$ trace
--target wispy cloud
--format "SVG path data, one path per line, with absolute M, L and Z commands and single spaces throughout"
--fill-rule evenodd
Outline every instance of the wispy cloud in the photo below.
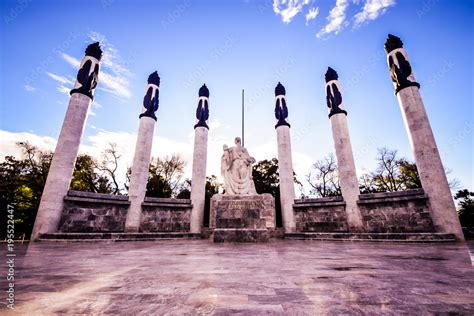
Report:
M 273 9 L 276 15 L 281 15 L 283 23 L 290 23 L 293 18 L 303 10 L 304 6 L 309 4 L 311 0 L 274 0 L 273 5 Z
M 46 72 L 47 75 L 54 80 L 62 84 L 68 84 L 73 85 L 74 83 L 73 81 L 63 76 L 58 75 L 48 72 Z
M 348 0 L 337 0 L 335 7 L 331 9 L 327 18 L 328 22 L 324 28 L 317 33 L 317 37 L 320 38 L 331 33 L 338 34 L 344 27 L 348 25 L 348 23 L 346 20 L 346 11 L 349 5 Z
M 355 21 L 354 23 L 354 27 L 357 27 L 366 22 L 377 19 L 380 16 L 386 12 L 388 8 L 396 4 L 396 0 L 366 0 L 363 9 L 354 16 Z
M 118 97 L 121 99 L 127 99 L 131 97 L 131 92 L 129 86 L 129 78 L 133 75 L 124 64 L 117 49 L 108 41 L 104 35 L 96 32 L 92 32 L 88 35 L 91 41 L 99 41 L 104 52 L 101 62 L 101 71 L 99 75 L 99 89 L 102 84 L 105 89 L 100 89 Z M 80 60 L 65 53 L 61 53 L 62 58 L 75 69 L 78 69 L 80 65 Z M 47 72 L 48 76 L 59 82 L 62 79 L 68 79 L 66 77 L 52 74 Z M 65 90 L 65 86 L 63 86 L 59 91 L 64 92 Z
M 29 92 L 33 92 L 37 90 L 36 88 L 30 85 L 26 84 L 27 85 L 24 85 L 25 90 Z
M 80 60 L 77 59 L 65 53 L 61 53 L 61 55 L 60 56 L 68 63 L 75 68 L 79 68 L 80 64 Z
M 309 10 L 305 16 L 306 21 L 306 25 L 309 25 L 309 22 L 312 20 L 316 18 L 319 12 L 319 7 L 313 7 L 309 9 Z

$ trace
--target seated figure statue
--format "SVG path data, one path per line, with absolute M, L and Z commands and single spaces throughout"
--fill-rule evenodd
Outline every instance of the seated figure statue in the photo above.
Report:
M 232 195 L 236 195 L 257 194 L 255 188 L 252 176 L 252 164 L 255 163 L 255 159 L 249 155 L 248 151 L 243 147 L 241 145 L 241 139 L 237 136 L 235 139 L 235 146 L 229 148 L 226 144 L 223 148 L 224 152 L 221 159 L 221 172 L 224 182 L 225 194 Z

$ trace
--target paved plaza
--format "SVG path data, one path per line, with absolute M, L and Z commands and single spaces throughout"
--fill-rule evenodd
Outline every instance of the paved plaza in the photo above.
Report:
M 15 245 L 16 259 L 15 308 L 11 313 L 2 306 L 2 314 L 22 315 L 81 314 L 166 315 L 197 314 L 230 315 L 271 315 L 275 314 L 298 315 L 383 315 L 449 313 L 474 314 L 474 270 L 471 262 L 474 243 L 422 244 L 358 242 L 285 241 L 279 240 L 264 244 L 215 244 L 206 240 L 172 240 L 152 242 L 38 243 L 27 245 Z M 1 272 L 6 273 L 4 264 Z

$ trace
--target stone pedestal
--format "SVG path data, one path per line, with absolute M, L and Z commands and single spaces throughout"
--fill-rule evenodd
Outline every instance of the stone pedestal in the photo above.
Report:
M 140 117 L 140 122 L 137 140 L 131 174 L 130 185 L 128 195 L 129 195 L 130 207 L 127 214 L 125 225 L 125 232 L 138 232 L 140 225 L 140 220 L 142 209 L 141 205 L 144 201 L 149 173 L 149 166 L 151 157 L 151 153 L 154 129 L 155 119 L 147 116 Z
M 199 126 L 195 128 L 195 136 L 194 145 L 191 190 L 191 199 L 193 206 L 191 217 L 191 233 L 201 233 L 204 217 L 205 197 L 206 175 L 207 155 L 208 127 Z
M 272 231 L 275 229 L 275 205 L 273 196 L 269 194 L 253 195 L 228 195 L 216 194 L 211 199 L 210 222 L 210 227 L 213 231 L 213 238 L 214 242 L 267 242 L 271 236 Z
M 80 93 L 74 93 L 71 97 L 56 147 L 44 189 L 36 218 L 34 227 L 31 238 L 34 240 L 38 238 L 40 234 L 51 233 L 56 232 L 60 221 L 63 208 L 63 199 L 67 194 L 74 169 L 77 156 L 91 101 L 90 97 Z
M 278 164 L 280 188 L 280 196 L 282 217 L 283 227 L 287 233 L 295 231 L 295 224 L 293 206 L 295 197 L 294 186 L 294 175 L 291 150 L 290 127 L 286 125 L 281 125 L 276 128 L 278 149 Z

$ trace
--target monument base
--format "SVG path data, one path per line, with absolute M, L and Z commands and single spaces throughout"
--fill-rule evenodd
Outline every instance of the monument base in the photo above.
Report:
M 215 242 L 267 242 L 275 228 L 275 204 L 273 196 L 269 194 L 253 195 L 227 195 L 217 194 L 211 198 L 210 221 L 210 227 L 213 231 L 212 238 Z

